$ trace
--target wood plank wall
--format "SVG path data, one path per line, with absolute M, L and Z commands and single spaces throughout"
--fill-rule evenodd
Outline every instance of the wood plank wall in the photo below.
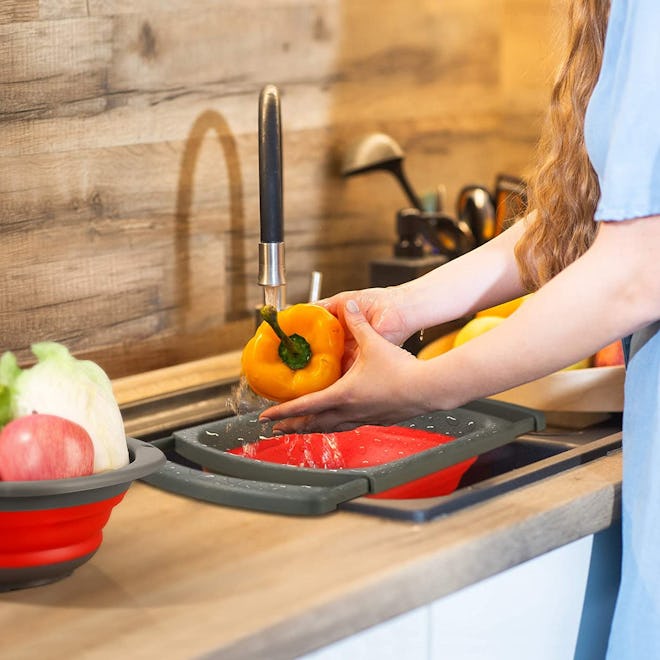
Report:
M 253 308 L 262 298 L 256 282 L 258 229 L 257 98 L 263 84 L 276 83 L 282 92 L 286 254 L 289 302 L 305 300 L 312 269 L 324 272 L 323 294 L 368 285 L 368 260 L 389 255 L 394 237 L 394 214 L 406 202 L 394 180 L 382 172 L 342 180 L 338 165 L 349 142 L 373 130 L 389 133 L 405 148 L 407 173 L 420 194 L 445 184 L 451 204 L 462 184 L 478 182 L 491 186 L 498 171 L 524 176 L 529 166 L 562 34 L 564 0 L 122 0 L 0 0 L 0 349 L 14 350 L 22 361 L 30 361 L 29 344 L 46 338 L 64 342 L 77 354 L 94 358 L 115 377 L 240 348 L 253 329 Z

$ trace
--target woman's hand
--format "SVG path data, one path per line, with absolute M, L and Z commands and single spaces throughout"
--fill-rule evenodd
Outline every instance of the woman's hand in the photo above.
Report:
M 406 316 L 401 312 L 400 290 L 392 286 L 391 288 L 371 288 L 358 291 L 344 292 L 318 302 L 339 319 L 348 331 L 347 324 L 344 318 L 344 308 L 348 300 L 356 302 L 366 320 L 376 332 L 389 342 L 399 346 L 417 329 L 408 327 Z M 357 343 L 350 330 L 346 335 L 346 339 L 343 363 L 343 372 L 347 371 L 356 359 Z
M 326 389 L 267 409 L 261 415 L 262 420 L 281 420 L 274 426 L 274 430 L 288 433 L 295 432 L 326 431 L 348 429 L 366 423 L 391 424 L 434 409 L 419 390 L 416 373 L 425 367 L 424 363 L 388 340 L 373 328 L 355 300 L 342 294 L 327 301 L 342 317 L 353 343 L 351 366 L 342 378 Z M 402 335 L 396 333 L 396 314 L 388 314 L 389 309 L 376 303 L 377 294 L 363 298 L 373 319 L 382 319 L 381 332 L 388 332 L 398 342 Z

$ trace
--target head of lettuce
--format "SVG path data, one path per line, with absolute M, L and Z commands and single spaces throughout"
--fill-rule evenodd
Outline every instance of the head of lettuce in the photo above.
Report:
M 105 372 L 94 362 L 74 358 L 65 346 L 55 342 L 42 342 L 32 345 L 31 349 L 38 361 L 35 365 L 27 369 L 20 369 L 12 352 L 5 352 L 0 359 L 0 428 L 12 420 L 35 412 L 55 415 L 72 421 L 83 427 L 91 437 L 94 447 L 94 473 L 122 467 L 129 462 L 128 450 L 121 413 L 113 393 L 111 382 Z

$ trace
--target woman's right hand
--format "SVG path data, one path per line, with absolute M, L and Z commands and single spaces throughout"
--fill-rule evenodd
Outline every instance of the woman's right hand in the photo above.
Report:
M 318 302 L 339 319 L 346 329 L 346 324 L 344 320 L 344 306 L 349 299 L 355 301 L 363 315 L 374 330 L 385 339 L 394 344 L 400 346 L 415 332 L 416 328 L 410 328 L 402 311 L 403 308 L 400 289 L 396 287 L 387 288 L 370 288 L 357 291 L 343 292 Z M 355 361 L 357 345 L 350 332 L 347 332 L 343 366 L 343 371 L 347 370 Z
M 272 405 L 261 412 L 260 421 L 274 421 L 273 431 L 283 433 L 331 432 L 350 429 L 365 424 L 391 424 L 443 406 L 444 402 L 441 384 L 432 372 L 434 360 L 419 360 L 409 352 L 389 342 L 376 332 L 360 310 L 357 300 L 341 298 L 337 307 L 347 328 L 346 336 L 355 343 L 354 360 L 350 368 L 335 382 L 324 389 L 281 403 Z

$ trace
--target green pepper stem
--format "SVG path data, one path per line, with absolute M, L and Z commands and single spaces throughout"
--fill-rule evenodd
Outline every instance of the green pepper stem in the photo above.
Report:
M 262 319 L 268 323 L 280 340 L 280 345 L 278 353 L 283 362 L 292 369 L 300 369 L 305 367 L 311 358 L 311 349 L 308 341 L 302 336 L 295 334 L 289 336 L 284 332 L 279 324 L 277 316 L 277 309 L 272 305 L 264 305 L 260 311 Z
M 264 305 L 260 312 L 262 319 L 268 323 L 274 331 L 281 342 L 285 344 L 286 348 L 294 354 L 298 352 L 298 351 L 294 343 L 288 335 L 284 332 L 279 324 L 277 316 L 277 309 L 272 305 Z

